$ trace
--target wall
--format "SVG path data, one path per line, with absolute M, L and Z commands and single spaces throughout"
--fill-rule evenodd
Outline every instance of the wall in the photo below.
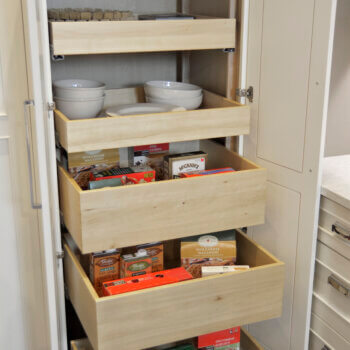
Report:
M 349 134 L 350 126 L 350 43 L 349 39 L 350 27 L 350 0 L 338 0 L 337 19 L 335 33 L 334 51 L 332 69 L 332 74 L 329 110 L 327 126 L 327 132 L 325 156 L 333 156 L 345 154 L 350 154 L 350 138 Z

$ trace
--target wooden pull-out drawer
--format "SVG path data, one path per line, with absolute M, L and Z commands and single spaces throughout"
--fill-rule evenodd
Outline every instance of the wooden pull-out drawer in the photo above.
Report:
M 318 242 L 317 249 L 316 265 L 314 287 L 314 291 L 318 296 L 324 300 L 326 304 L 345 319 L 350 320 L 350 261 L 340 255 L 320 242 Z
M 319 317 L 312 313 L 311 320 L 310 345 L 309 350 L 350 350 L 350 343 L 348 342 L 341 336 L 336 332 L 326 323 L 322 321 Z
M 244 234 L 237 232 L 238 264 L 248 265 L 253 267 L 247 271 L 197 279 L 185 282 L 108 297 L 99 298 L 96 293 L 78 258 L 69 247 L 66 242 L 64 246 L 65 251 L 64 264 L 65 280 L 68 290 L 69 297 L 94 349 L 99 350 L 130 350 L 143 349 L 157 345 L 190 338 L 244 324 L 249 324 L 281 316 L 284 280 L 284 264 L 270 254 Z
M 121 53 L 148 52 L 176 51 L 235 48 L 236 26 L 236 20 L 232 18 L 206 18 L 187 20 L 108 21 L 86 21 L 50 22 L 50 42 L 53 48 L 53 55 L 71 55 L 94 54 Z
M 117 117 L 109 117 L 78 120 L 70 120 L 59 111 L 55 111 L 55 124 L 58 140 L 62 146 L 68 153 L 88 151 L 163 143 L 196 140 L 249 134 L 250 128 L 250 111 L 249 107 L 205 90 L 202 107 L 198 110 Z M 136 88 L 110 90 L 106 91 L 105 109 L 112 105 L 145 102 L 144 89 L 140 87 Z
M 246 331 L 242 328 L 241 329 L 241 334 L 240 349 L 243 350 L 263 350 L 263 349 L 253 337 Z M 71 341 L 71 350 L 93 350 L 93 349 L 88 339 L 81 339 L 79 340 Z
M 231 167 L 237 172 L 158 182 L 97 190 L 83 191 L 64 169 L 59 167 L 60 204 L 66 226 L 83 253 L 172 239 L 242 227 L 262 224 L 264 220 L 265 208 L 266 170 L 259 167 L 222 146 L 209 141 L 202 141 L 199 148 L 208 153 L 208 169 Z

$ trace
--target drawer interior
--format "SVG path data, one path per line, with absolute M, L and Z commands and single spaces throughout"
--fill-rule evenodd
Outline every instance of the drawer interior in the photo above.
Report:
M 237 232 L 238 264 L 251 265 L 251 269 L 247 271 L 210 277 L 108 297 L 99 298 L 96 293 L 81 263 L 81 257 L 76 248 L 71 248 L 73 241 L 68 239 L 64 246 L 65 252 L 64 264 L 65 276 L 69 297 L 78 315 L 94 349 L 104 350 L 141 349 L 213 332 L 239 325 L 252 323 L 280 316 L 281 312 L 284 280 L 284 264 L 242 233 Z M 136 326 L 137 332 L 133 332 Z M 174 252 L 174 256 L 179 255 Z

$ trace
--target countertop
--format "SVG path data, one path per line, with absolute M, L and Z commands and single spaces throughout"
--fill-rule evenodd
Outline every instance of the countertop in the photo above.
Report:
M 323 168 L 322 195 L 332 200 L 349 209 L 350 209 L 350 155 L 345 155 L 343 156 L 329 157 L 324 159 Z

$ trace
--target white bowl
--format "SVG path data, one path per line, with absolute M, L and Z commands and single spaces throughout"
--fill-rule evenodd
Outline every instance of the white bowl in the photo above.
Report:
M 56 104 L 57 109 L 59 110 L 66 116 L 70 119 L 87 119 L 96 117 L 102 109 L 104 104 L 104 96 L 96 99 L 80 100 L 65 99 L 56 97 L 54 97 Z
M 146 95 L 146 101 L 152 103 L 166 104 L 170 104 L 186 108 L 186 110 L 193 110 L 199 108 L 202 103 L 203 99 L 203 95 L 197 96 L 198 97 L 184 98 L 157 98 Z
M 53 82 L 54 92 L 55 96 L 59 98 L 68 99 L 76 99 L 80 100 L 87 99 L 96 99 L 104 96 L 105 88 L 106 88 L 105 84 L 95 81 L 90 80 L 74 79 L 67 80 L 61 80 Z
M 178 98 L 182 97 L 187 98 L 200 96 L 202 93 L 202 89 L 198 86 L 190 84 L 177 82 L 167 81 L 150 81 L 145 83 L 144 88 L 146 95 L 157 98 Z

